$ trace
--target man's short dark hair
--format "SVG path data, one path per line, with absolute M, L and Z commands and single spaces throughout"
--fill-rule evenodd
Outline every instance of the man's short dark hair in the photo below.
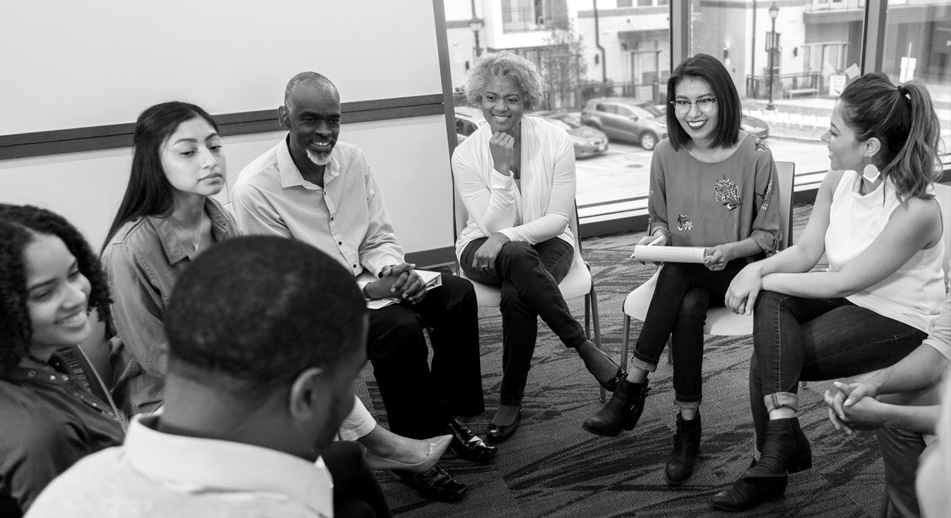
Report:
M 331 370 L 364 346 L 365 303 L 351 273 L 337 262 L 315 248 L 299 241 L 271 236 L 251 236 L 231 239 L 214 246 L 189 266 L 177 282 L 168 308 L 166 322 L 169 345 L 169 371 L 197 382 L 233 391 L 237 396 L 266 397 L 275 389 L 290 382 L 305 369 L 315 366 Z

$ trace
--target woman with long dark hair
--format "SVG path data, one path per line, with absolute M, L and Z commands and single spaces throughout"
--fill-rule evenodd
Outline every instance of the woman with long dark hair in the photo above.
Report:
M 708 307 L 719 305 L 733 277 L 749 263 L 775 253 L 781 238 L 776 166 L 766 144 L 741 129 L 741 103 L 730 74 L 718 60 L 704 53 L 683 60 L 669 77 L 667 115 L 669 138 L 656 146 L 651 162 L 648 235 L 639 244 L 706 247 L 704 264 L 666 263 L 658 273 L 657 284 L 640 334 L 634 347 L 631 370 L 602 410 L 582 425 L 593 434 L 613 436 L 634 428 L 642 412 L 648 391 L 648 375 L 656 369 L 669 336 L 673 354 L 675 404 L 678 408 L 672 451 L 665 464 L 666 483 L 680 486 L 690 478 L 701 441 L 700 406 L 702 399 L 703 328 Z
M 225 160 L 216 121 L 200 107 L 182 102 L 167 102 L 150 107 L 140 115 L 135 125 L 133 162 L 128 187 L 103 245 L 102 258 L 115 298 L 114 309 L 116 329 L 124 345 L 119 354 L 124 366 L 115 389 L 116 397 L 131 415 L 153 411 L 161 404 L 166 343 L 164 313 L 175 282 L 189 262 L 216 242 L 239 235 L 233 217 L 213 198 L 225 185 Z
M 124 434 L 122 418 L 111 402 L 108 392 L 77 347 L 92 333 L 92 313 L 105 323 L 110 320 L 110 291 L 98 259 L 77 229 L 56 213 L 34 207 L 0 204 L 0 516 L 18 516 L 24 512 L 47 484 L 81 458 L 96 451 L 121 444 Z
M 754 313 L 754 352 L 750 368 L 750 399 L 759 458 L 731 487 L 713 496 L 712 505 L 725 510 L 743 510 L 784 494 L 788 475 L 812 467 L 811 449 L 797 419 L 799 380 L 825 380 L 857 375 L 890 366 L 909 354 L 927 337 L 937 319 L 944 296 L 942 261 L 944 250 L 940 207 L 932 193 L 931 184 L 938 170 L 939 123 L 927 89 L 915 81 L 896 86 L 882 73 L 864 75 L 848 85 L 834 106 L 830 128 L 821 138 L 827 143 L 832 164 L 819 189 L 809 221 L 796 244 L 773 257 L 747 266 L 734 279 L 724 300 L 735 312 Z M 830 266 L 827 271 L 811 272 L 824 253 Z

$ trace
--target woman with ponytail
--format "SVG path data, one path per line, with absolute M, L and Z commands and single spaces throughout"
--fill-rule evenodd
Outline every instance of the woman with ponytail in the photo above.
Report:
M 915 349 L 927 337 L 937 319 L 944 294 L 942 263 L 944 251 L 941 209 L 930 190 L 938 169 L 939 123 L 928 93 L 922 84 L 912 81 L 897 87 L 882 73 L 861 76 L 847 87 L 835 105 L 829 130 L 822 137 L 828 146 L 831 166 L 820 188 L 806 228 L 795 245 L 770 258 L 749 264 L 734 277 L 724 303 L 737 313 L 754 313 L 754 351 L 750 368 L 750 399 L 759 457 L 732 486 L 712 497 L 713 506 L 727 510 L 744 510 L 784 494 L 788 475 L 812 467 L 811 448 L 798 423 L 798 382 L 848 377 L 891 366 Z M 830 265 L 826 271 L 811 272 L 824 253 Z

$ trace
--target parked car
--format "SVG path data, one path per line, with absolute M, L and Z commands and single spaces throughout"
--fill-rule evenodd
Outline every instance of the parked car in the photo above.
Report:
M 649 103 L 628 98 L 615 97 L 611 98 L 597 98 L 589 100 L 582 111 L 582 123 L 605 133 L 609 139 L 631 141 L 638 143 L 644 150 L 652 150 L 659 141 L 667 137 L 667 130 L 666 121 L 663 112 Z
M 768 138 L 769 134 L 769 127 L 763 120 L 753 117 L 744 115 L 741 120 L 741 128 L 752 135 L 762 139 Z
M 481 110 L 471 107 L 460 106 L 455 108 L 455 122 L 457 138 L 457 145 L 460 144 L 481 126 L 487 124 Z
M 576 158 L 593 156 L 608 151 L 608 138 L 604 133 L 594 128 L 582 125 L 576 118 L 564 112 L 556 111 L 538 111 L 529 115 L 544 118 L 549 122 L 566 130 L 572 141 Z

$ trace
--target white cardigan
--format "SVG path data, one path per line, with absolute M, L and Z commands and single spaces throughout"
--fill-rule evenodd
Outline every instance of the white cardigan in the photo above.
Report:
M 456 186 L 468 213 L 467 226 L 460 234 L 456 244 L 456 253 L 459 258 L 467 244 L 473 240 L 501 232 L 511 240 L 535 244 L 557 236 L 574 246 L 574 238 L 568 226 L 569 218 L 573 217 L 576 188 L 575 157 L 570 137 L 564 130 L 548 123 L 544 119 L 526 116 L 521 119 L 521 147 L 520 190 L 517 186 L 512 175 L 506 176 L 495 171 L 489 145 L 493 133 L 490 125 L 484 125 L 456 148 L 452 160 L 452 168 Z

